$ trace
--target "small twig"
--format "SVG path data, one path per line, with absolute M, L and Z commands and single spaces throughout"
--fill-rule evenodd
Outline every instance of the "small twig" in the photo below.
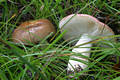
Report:
M 19 15 L 22 11 L 26 6 L 22 6 L 24 7 L 20 8 L 19 13 Z

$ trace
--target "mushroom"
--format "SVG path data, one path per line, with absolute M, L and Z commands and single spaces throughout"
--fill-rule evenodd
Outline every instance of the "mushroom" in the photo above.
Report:
M 38 20 L 32 21 L 28 21 L 23 23 L 17 27 L 14 31 L 12 35 L 13 42 L 17 43 L 21 43 L 21 42 L 25 44 L 28 44 L 28 42 L 35 43 L 36 43 L 47 36 L 52 32 L 56 33 L 54 32 L 56 32 L 55 28 L 51 22 L 49 20 L 45 19 L 40 19 Z
M 74 45 L 77 46 L 78 46 L 80 47 L 74 48 L 73 48 L 72 52 L 81 54 L 82 55 L 89 57 L 90 55 L 89 50 L 90 52 L 90 47 L 93 45 L 90 43 L 83 45 L 80 44 L 83 44 L 89 42 L 93 40 L 94 40 L 93 37 L 98 36 L 105 36 L 114 35 L 114 33 L 111 28 L 110 28 L 105 24 L 101 22 L 95 18 L 89 15 L 85 14 L 72 14 L 62 19 L 59 24 L 59 28 L 61 28 L 61 32 L 63 32 L 65 30 L 67 31 L 63 36 L 64 39 L 67 40 L 69 39 L 70 40 L 78 39 L 79 38 L 78 42 Z M 77 72 L 83 70 L 81 69 L 85 69 L 87 66 L 87 65 L 81 62 L 76 61 L 71 59 L 72 58 L 83 60 L 83 61 L 88 62 L 88 59 L 83 58 L 79 56 L 80 57 L 72 55 L 69 60 L 68 66 L 67 69 L 68 73 L 75 72 L 77 69 Z M 74 44 L 73 42 L 72 44 Z M 78 45 L 82 45 L 80 46 Z

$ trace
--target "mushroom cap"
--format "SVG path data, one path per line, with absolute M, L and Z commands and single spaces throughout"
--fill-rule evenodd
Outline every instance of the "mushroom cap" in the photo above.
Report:
M 33 21 L 28 21 L 23 23 L 17 27 L 14 31 L 12 35 L 13 42 L 18 43 L 22 43 L 20 42 L 24 43 L 33 42 L 31 43 L 36 43 L 47 36 L 52 32 L 56 33 L 54 32 L 56 32 L 55 28 L 51 22 L 49 20 L 45 19 L 41 19 Z
M 85 14 L 72 14 L 62 19 L 59 24 L 59 28 L 61 28 L 61 32 L 65 31 L 64 30 L 68 31 L 64 34 L 63 38 L 67 40 L 70 40 L 78 38 L 83 34 L 87 34 L 91 36 L 105 36 L 114 35 L 114 33 L 111 28 L 110 28 L 105 24 L 101 22 L 95 18 L 89 15 Z

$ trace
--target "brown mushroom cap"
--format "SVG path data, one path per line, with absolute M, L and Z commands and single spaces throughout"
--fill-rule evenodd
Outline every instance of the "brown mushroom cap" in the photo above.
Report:
M 23 42 L 21 43 L 33 42 L 31 43 L 36 43 L 47 36 L 52 32 L 56 33 L 54 32 L 56 32 L 55 28 L 51 22 L 49 20 L 45 19 L 41 19 L 33 21 L 28 21 L 23 23 L 15 29 L 12 35 L 13 42 L 18 43 Z

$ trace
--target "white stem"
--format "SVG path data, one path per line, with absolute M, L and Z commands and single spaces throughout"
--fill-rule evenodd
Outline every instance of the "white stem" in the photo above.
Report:
M 85 56 L 88 56 L 89 58 L 90 54 L 91 53 L 84 53 L 90 51 L 90 48 L 87 47 L 91 47 L 93 45 L 89 43 L 90 44 L 86 44 L 78 47 L 79 48 L 74 48 L 72 51 L 72 52 L 79 53 Z M 68 66 L 67 70 L 70 71 L 74 71 L 74 69 L 77 70 L 76 68 L 79 68 L 79 66 L 83 69 L 87 67 L 87 65 L 83 63 L 73 60 L 69 60 Z M 80 44 L 86 43 L 92 40 L 87 34 L 83 34 L 80 39 L 76 44 L 75 46 L 82 45 Z M 84 61 L 88 61 L 88 60 L 80 57 L 74 56 L 70 56 L 73 58 L 79 59 Z M 82 48 L 82 47 L 86 47 L 86 48 Z M 72 65 L 72 66 L 71 67 L 71 65 Z

